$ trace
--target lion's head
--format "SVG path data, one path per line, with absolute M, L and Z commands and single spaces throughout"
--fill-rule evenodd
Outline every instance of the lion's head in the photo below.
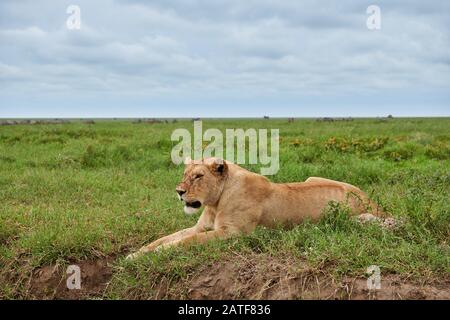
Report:
M 210 158 L 202 160 L 195 160 L 195 161 L 187 159 L 185 162 L 186 165 L 182 181 L 177 185 L 176 190 L 181 201 L 185 203 L 184 210 L 186 214 L 192 214 L 198 211 L 201 206 L 206 205 L 213 205 L 217 203 L 221 194 L 225 180 L 228 174 L 228 166 L 225 161 L 215 158 Z

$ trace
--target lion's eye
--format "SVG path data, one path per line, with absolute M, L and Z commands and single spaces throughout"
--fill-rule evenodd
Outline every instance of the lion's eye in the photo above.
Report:
M 194 179 L 198 179 L 204 176 L 200 174 L 198 174 L 194 176 Z

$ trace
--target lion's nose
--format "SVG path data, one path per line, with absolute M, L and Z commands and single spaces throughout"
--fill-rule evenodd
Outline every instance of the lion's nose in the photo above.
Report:
M 179 195 L 180 197 L 185 193 L 187 192 L 183 189 L 179 188 L 177 188 L 176 191 Z

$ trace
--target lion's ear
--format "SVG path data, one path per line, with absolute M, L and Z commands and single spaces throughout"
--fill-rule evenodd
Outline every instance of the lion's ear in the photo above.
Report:
M 211 165 L 211 170 L 214 171 L 212 172 L 220 175 L 224 175 L 226 174 L 228 170 L 228 166 L 224 160 L 220 159 L 216 159 Z

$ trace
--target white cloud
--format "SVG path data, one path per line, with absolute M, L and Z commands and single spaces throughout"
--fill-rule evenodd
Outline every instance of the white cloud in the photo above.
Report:
M 447 96 L 450 82 L 450 61 L 449 4 L 431 0 L 425 5 L 420 1 L 381 1 L 382 30 L 370 32 L 365 26 L 367 4 L 359 1 L 283 1 L 268 0 L 260 1 L 212 1 L 200 0 L 152 1 L 124 0 L 78 1 L 81 11 L 82 25 L 79 31 L 65 29 L 67 16 L 64 4 L 46 1 L 5 1 L 0 4 L 0 94 L 8 94 L 9 102 L 14 100 L 13 92 L 22 95 L 28 92 L 47 97 L 55 92 L 75 97 L 94 92 L 115 95 L 136 95 L 157 98 L 161 101 L 174 96 L 226 99 L 232 95 L 234 100 L 263 97 L 268 96 L 295 99 L 305 96 L 327 95 L 331 97 L 340 95 L 393 94 L 398 91 L 405 92 L 436 91 Z

